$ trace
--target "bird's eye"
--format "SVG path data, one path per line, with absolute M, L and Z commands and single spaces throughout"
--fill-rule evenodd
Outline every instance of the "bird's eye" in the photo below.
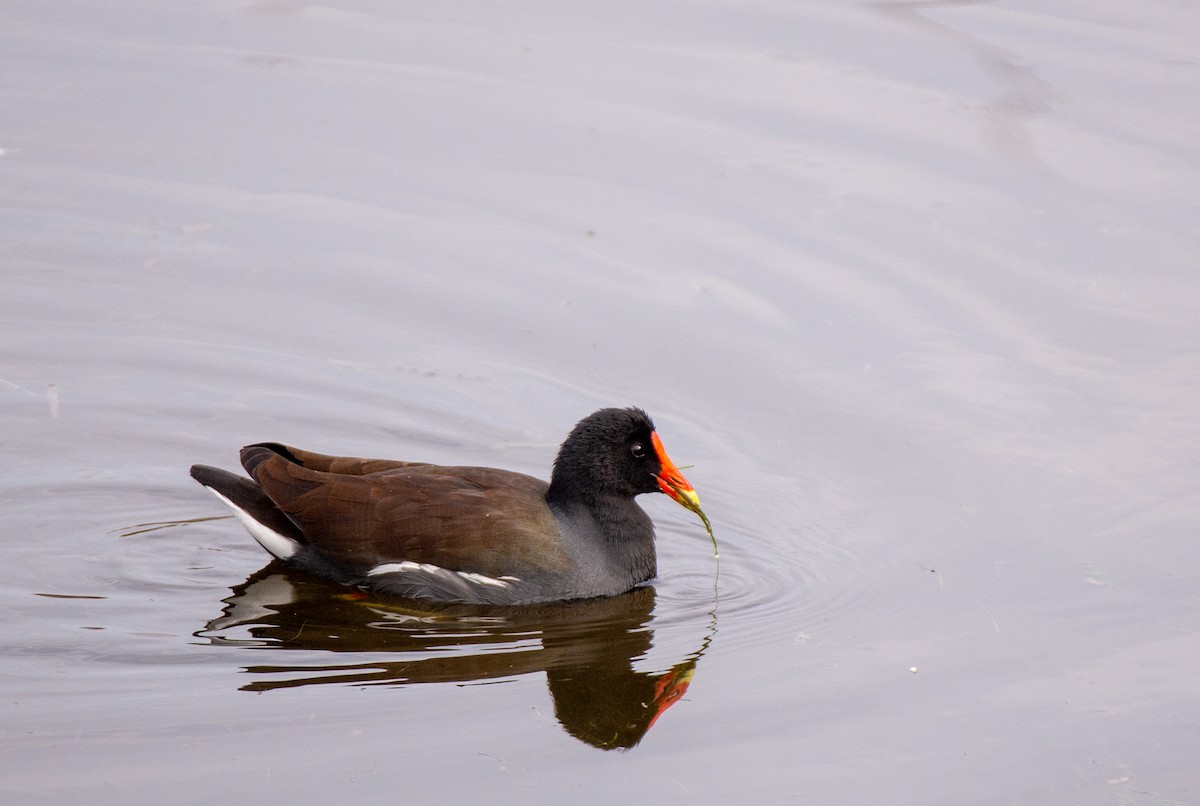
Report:
M 644 444 L 640 442 L 633 442 L 630 447 L 631 454 L 637 459 L 642 459 L 646 457 L 646 452 Z

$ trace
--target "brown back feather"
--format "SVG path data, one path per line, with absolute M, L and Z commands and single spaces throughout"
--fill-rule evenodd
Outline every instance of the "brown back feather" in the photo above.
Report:
M 383 562 L 413 561 L 497 577 L 567 572 L 572 563 L 557 539 L 556 522 L 545 501 L 546 483 L 526 475 L 492 468 L 452 467 L 393 461 L 331 457 L 287 448 L 293 461 L 278 453 L 257 463 L 251 472 L 266 494 L 301 527 L 307 542 L 340 563 L 364 571 Z

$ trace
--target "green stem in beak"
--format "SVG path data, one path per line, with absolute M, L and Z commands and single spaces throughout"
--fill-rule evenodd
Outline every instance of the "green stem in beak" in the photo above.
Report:
M 661 473 L 656 476 L 659 488 L 682 506 L 698 515 L 702 521 L 712 541 L 715 557 L 719 557 L 719 552 L 710 521 L 701 509 L 698 496 L 691 484 L 679 471 L 666 453 L 661 441 L 656 432 L 652 432 L 651 437 L 652 444 L 661 465 Z

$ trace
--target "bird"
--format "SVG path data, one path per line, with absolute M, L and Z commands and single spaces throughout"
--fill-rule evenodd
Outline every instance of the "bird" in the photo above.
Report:
M 525 474 L 501 469 L 323 455 L 271 442 L 248 445 L 240 450 L 240 461 L 249 478 L 208 465 L 192 465 L 190 475 L 223 502 L 257 542 L 286 566 L 364 590 L 414 599 L 486 605 L 519 605 L 613 596 L 647 583 L 657 575 L 654 525 L 634 497 L 659 491 L 702 517 L 697 493 L 666 453 L 650 416 L 640 408 L 602 408 L 579 421 L 564 440 L 555 458 L 549 483 Z

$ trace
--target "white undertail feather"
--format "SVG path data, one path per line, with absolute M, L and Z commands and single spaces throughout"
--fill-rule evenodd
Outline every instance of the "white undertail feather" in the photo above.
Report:
M 226 505 L 230 508 L 236 518 L 259 544 L 271 554 L 281 560 L 285 560 L 291 557 L 297 552 L 299 545 L 295 540 L 280 534 L 257 521 L 244 510 L 212 487 L 204 486 Z

